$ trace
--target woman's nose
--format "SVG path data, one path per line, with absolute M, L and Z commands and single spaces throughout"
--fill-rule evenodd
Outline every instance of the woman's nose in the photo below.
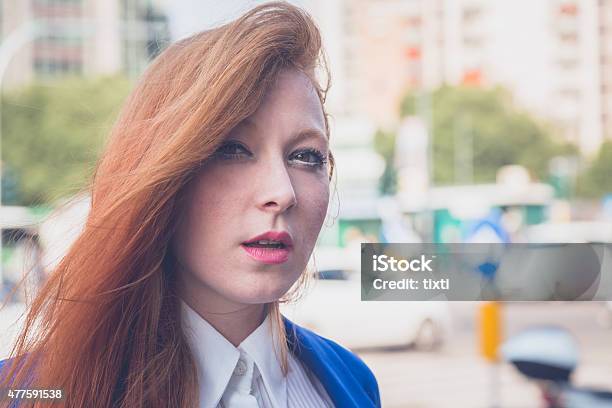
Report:
M 292 180 L 285 164 L 276 162 L 274 164 L 266 166 L 256 175 L 257 183 L 257 197 L 258 207 L 265 211 L 271 211 L 281 213 L 294 206 L 297 202 L 296 196 Z

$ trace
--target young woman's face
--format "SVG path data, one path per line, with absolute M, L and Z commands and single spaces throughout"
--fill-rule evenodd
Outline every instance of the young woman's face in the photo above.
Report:
M 259 109 L 247 120 L 232 130 L 214 156 L 203 166 L 188 190 L 186 209 L 173 242 L 173 247 L 180 265 L 180 277 L 184 294 L 194 302 L 203 303 L 218 301 L 245 304 L 266 303 L 280 298 L 298 278 L 305 268 L 325 217 L 329 198 L 329 179 L 328 146 L 321 103 L 310 79 L 298 70 L 284 70 L 265 97 Z

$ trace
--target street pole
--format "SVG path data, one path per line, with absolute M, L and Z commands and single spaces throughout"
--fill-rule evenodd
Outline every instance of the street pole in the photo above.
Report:
M 479 304 L 478 317 L 479 343 L 481 355 L 486 359 L 490 367 L 489 407 L 494 408 L 499 408 L 501 404 L 501 381 L 499 348 L 502 340 L 502 318 L 501 303 L 496 301 L 486 301 Z
M 432 97 L 431 92 L 423 87 L 420 90 L 417 97 L 417 105 L 416 110 L 419 116 L 425 125 L 427 136 L 427 176 L 428 178 L 426 206 L 428 232 L 429 236 L 423 238 L 423 242 L 433 242 L 435 225 L 434 224 L 434 210 L 432 207 L 431 189 L 434 183 L 434 152 L 433 141 L 434 137 L 433 126 L 433 120 Z

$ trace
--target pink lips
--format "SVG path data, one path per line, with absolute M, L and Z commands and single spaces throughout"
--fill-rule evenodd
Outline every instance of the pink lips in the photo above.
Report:
M 292 249 L 293 245 L 291 237 L 287 232 L 268 231 L 245 242 L 240 246 L 255 260 L 266 264 L 278 264 L 286 262 Z M 257 247 L 245 245 L 249 243 L 253 243 L 260 240 L 275 241 L 284 244 L 279 248 L 275 248 Z

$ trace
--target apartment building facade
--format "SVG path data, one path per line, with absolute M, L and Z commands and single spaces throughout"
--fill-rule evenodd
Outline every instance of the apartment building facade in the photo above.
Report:
M 138 75 L 150 60 L 169 40 L 167 22 L 161 8 L 155 2 L 140 0 L 4 0 L 0 17 L 1 31 L 3 42 L 18 40 L 22 44 L 17 51 L 10 55 L 10 62 L 2 80 L 4 87 L 17 87 L 37 79 L 44 80 L 67 76 L 84 76 L 107 75 L 121 72 L 134 76 Z
M 500 85 L 510 90 L 518 105 L 553 125 L 565 139 L 574 143 L 586 154 L 595 153 L 606 135 L 612 136 L 612 80 L 606 74 L 612 66 L 612 0 L 512 0 L 311 0 L 308 5 L 322 27 L 334 80 L 330 107 L 337 115 L 364 116 L 383 126 L 396 126 L 399 119 L 398 104 L 404 94 L 411 90 L 427 92 L 443 84 L 489 87 Z

